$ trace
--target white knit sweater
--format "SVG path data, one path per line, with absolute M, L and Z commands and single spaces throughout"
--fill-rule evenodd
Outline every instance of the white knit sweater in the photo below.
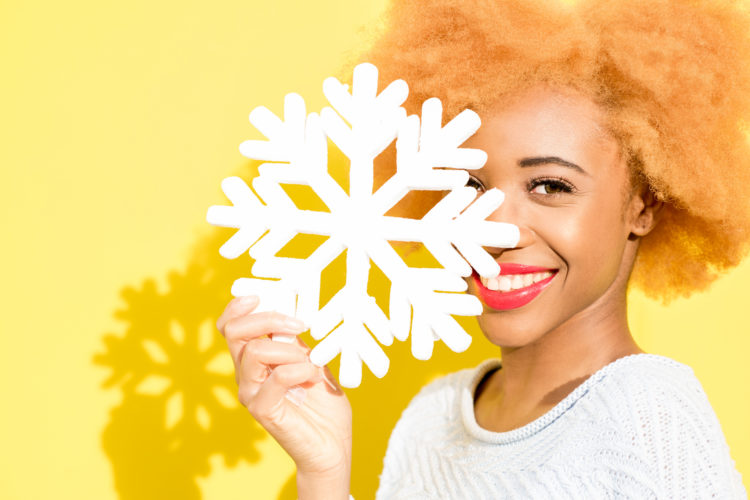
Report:
M 733 461 L 718 421 L 700 384 L 689 367 L 661 355 L 639 354 L 622 358 L 600 369 L 546 414 L 520 428 L 506 432 L 491 432 L 478 426 L 473 409 L 473 394 L 478 383 L 487 372 L 500 365 L 498 360 L 486 361 L 474 370 L 465 370 L 443 377 L 423 388 L 404 411 L 391 436 L 376 499 L 485 499 L 510 498 L 533 499 L 603 499 L 616 498 L 639 499 L 746 499 L 747 495 Z

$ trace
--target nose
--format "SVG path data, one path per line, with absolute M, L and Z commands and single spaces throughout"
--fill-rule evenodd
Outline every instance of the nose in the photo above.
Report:
M 518 228 L 519 234 L 519 240 L 514 246 L 506 247 L 485 246 L 484 248 L 492 255 L 497 255 L 506 250 L 513 249 L 520 249 L 531 245 L 535 239 L 535 232 L 524 225 L 514 225 Z M 507 222 L 501 220 L 499 222 Z
M 523 225 L 518 225 L 519 231 L 519 241 L 514 248 L 521 248 L 529 246 L 533 243 L 534 239 L 534 234 L 532 230 L 527 227 Z
M 535 233 L 526 223 L 516 207 L 506 196 L 503 203 L 487 217 L 488 221 L 508 223 L 517 226 L 519 233 L 519 239 L 515 246 L 510 248 L 522 248 L 532 245 L 535 239 Z M 498 253 L 506 248 L 494 247 L 485 247 L 490 253 Z

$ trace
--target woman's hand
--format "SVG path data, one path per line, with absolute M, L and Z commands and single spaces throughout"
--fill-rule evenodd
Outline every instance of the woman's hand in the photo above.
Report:
M 322 489 L 320 498 L 348 498 L 349 478 L 351 463 L 351 407 L 345 395 L 327 368 L 321 368 L 312 364 L 308 356 L 310 349 L 296 336 L 306 330 L 299 320 L 274 312 L 252 313 L 258 303 L 258 297 L 249 296 L 231 300 L 217 322 L 217 327 L 226 340 L 234 363 L 239 399 L 255 418 L 279 443 L 293 459 L 297 467 L 297 479 L 300 498 L 317 498 L 316 491 Z M 270 340 L 271 333 L 293 336 L 293 341 L 289 343 Z

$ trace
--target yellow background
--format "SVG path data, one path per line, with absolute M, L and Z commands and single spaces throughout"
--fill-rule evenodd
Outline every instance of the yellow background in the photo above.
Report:
M 293 498 L 293 465 L 235 401 L 231 364 L 213 324 L 228 299 L 232 280 L 247 273 L 249 260 L 223 261 L 217 249 L 230 233 L 204 223 L 207 206 L 226 203 L 219 186 L 222 178 L 236 173 L 249 177 L 253 167 L 237 153 L 241 140 L 261 137 L 247 121 L 247 113 L 261 103 L 279 114 L 284 93 L 301 93 L 312 111 L 323 107 L 322 80 L 338 71 L 344 58 L 364 46 L 364 31 L 382 10 L 382 0 L 341 1 L 123 2 L 6 0 L 0 4 L 1 219 L 2 231 L 0 342 L 0 497 L 7 499 L 262 499 Z M 702 382 L 720 420 L 740 472 L 750 485 L 750 364 L 745 360 L 750 341 L 747 317 L 750 263 L 715 284 L 711 293 L 676 302 L 667 309 L 634 295 L 631 309 L 632 325 L 643 348 L 690 364 Z M 405 344 L 391 347 L 392 371 L 380 382 L 367 373 L 361 388 L 350 392 L 355 416 L 354 495 L 359 499 L 372 498 L 389 431 L 412 395 L 429 379 L 497 354 L 478 333 L 468 353 L 456 355 L 439 346 L 431 362 L 412 361 Z

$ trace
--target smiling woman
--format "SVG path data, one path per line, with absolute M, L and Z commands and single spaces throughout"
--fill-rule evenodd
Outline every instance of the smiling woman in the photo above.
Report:
M 630 284 L 665 300 L 705 288 L 721 271 L 736 265 L 746 252 L 750 230 L 750 147 L 743 127 L 750 116 L 750 17 L 735 2 L 690 0 L 555 2 L 411 0 L 393 2 L 385 30 L 367 57 L 381 68 L 382 82 L 403 77 L 413 90 L 407 107 L 414 112 L 427 95 L 441 96 L 450 115 L 467 106 L 481 114 L 484 125 L 465 145 L 487 151 L 488 161 L 468 182 L 479 191 L 500 188 L 507 201 L 489 218 L 518 225 L 522 238 L 514 249 L 487 248 L 501 266 L 499 275 L 489 278 L 469 277 L 469 290 L 485 304 L 479 323 L 487 339 L 499 348 L 502 358 L 433 381 L 412 400 L 391 435 L 377 498 L 747 498 L 718 421 L 692 369 L 666 357 L 644 353 L 632 337 L 627 320 L 627 291 Z M 346 498 L 351 465 L 351 408 L 328 374 L 308 363 L 304 343 L 281 345 L 266 340 L 269 332 L 299 333 L 303 328 L 278 315 L 250 314 L 255 303 L 234 300 L 219 321 L 235 358 L 242 402 L 296 461 L 299 498 Z M 303 405 L 291 405 L 283 396 L 295 384 L 309 388 Z
M 494 215 L 497 219 L 515 223 L 527 235 L 516 249 L 494 251 L 501 270 L 496 289 L 490 279 L 486 286 L 475 278 L 470 289 L 479 295 L 487 307 L 479 320 L 483 330 L 494 343 L 507 348 L 539 342 L 543 336 L 546 344 L 558 356 L 582 341 L 601 343 L 599 339 L 574 334 L 584 328 L 582 322 L 590 323 L 588 330 L 612 329 L 620 349 L 629 346 L 622 354 L 637 351 L 626 328 L 625 291 L 640 239 L 651 230 L 662 203 L 655 201 L 641 185 L 633 185 L 617 140 L 601 131 L 602 111 L 591 101 L 580 95 L 539 86 L 520 94 L 514 99 L 491 111 L 482 128 L 467 143 L 488 152 L 488 164 L 473 176 L 482 189 L 495 186 L 505 192 L 506 202 Z M 524 286 L 530 273 L 553 273 L 529 286 Z M 552 334 L 562 325 L 574 339 Z M 620 356 L 607 352 L 612 359 Z M 509 363 L 507 350 L 503 357 Z M 577 319 L 585 311 L 585 319 Z

